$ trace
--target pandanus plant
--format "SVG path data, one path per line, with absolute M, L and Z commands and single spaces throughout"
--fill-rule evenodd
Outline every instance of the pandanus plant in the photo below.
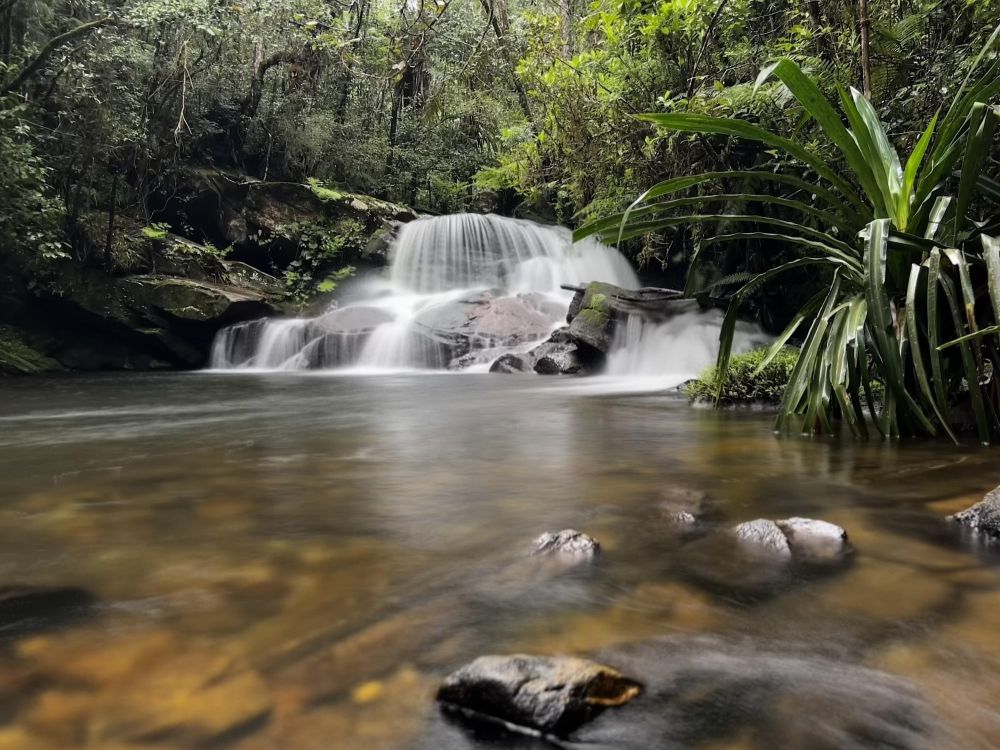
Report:
M 741 229 L 702 240 L 690 264 L 688 293 L 694 294 L 695 269 L 706 247 L 749 239 L 799 249 L 802 255 L 755 275 L 732 295 L 721 333 L 718 361 L 720 391 L 725 378 L 739 308 L 755 291 L 787 272 L 809 266 L 827 270 L 829 282 L 798 311 L 760 365 L 762 370 L 805 323 L 810 326 L 779 410 L 777 429 L 832 432 L 838 416 L 858 436 L 867 435 L 869 421 L 883 435 L 946 433 L 956 440 L 955 402 L 968 399 L 982 443 L 1000 430 L 991 363 L 1000 363 L 1000 244 L 989 236 L 1000 227 L 971 220 L 970 211 L 978 201 L 1000 199 L 1000 184 L 985 174 L 1000 113 L 992 103 L 1000 93 L 1000 60 L 993 53 L 1000 27 L 977 56 L 948 109 L 934 116 L 903 163 L 872 104 L 858 90 L 838 88 L 839 110 L 793 60 L 782 59 L 761 71 L 757 87 L 775 76 L 787 88 L 839 155 L 837 161 L 825 159 L 811 147 L 743 120 L 690 113 L 645 114 L 641 118 L 669 131 L 738 137 L 759 142 L 803 165 L 799 175 L 765 168 L 708 173 L 665 180 L 646 191 L 622 213 L 589 224 L 576 231 L 576 239 L 595 234 L 605 241 L 620 241 L 675 226 L 723 222 Z M 777 182 L 784 194 L 732 193 L 673 197 L 703 183 L 736 180 Z M 784 216 L 689 211 L 713 204 L 738 202 L 778 206 Z

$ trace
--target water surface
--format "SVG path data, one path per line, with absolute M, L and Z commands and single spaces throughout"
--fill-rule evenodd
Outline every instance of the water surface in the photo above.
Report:
M 73 585 L 92 591 L 99 604 L 84 617 L 53 631 L 0 633 L 0 748 L 220 748 L 543 748 L 520 738 L 483 736 L 441 719 L 433 704 L 433 689 L 444 673 L 482 653 L 596 653 L 652 683 L 697 686 L 698 696 L 652 694 L 598 719 L 586 747 L 643 747 L 655 732 L 659 747 L 726 748 L 920 747 L 962 750 L 996 747 L 1000 718 L 1000 556 L 940 520 L 1000 483 L 995 452 L 936 443 L 894 445 L 774 437 L 768 414 L 695 409 L 673 397 L 588 395 L 561 379 L 442 374 L 359 377 L 293 373 L 258 375 L 127 375 L 11 380 L 0 384 L 0 584 Z M 845 526 L 858 552 L 849 566 L 825 575 L 734 570 L 725 549 L 677 534 L 660 506 L 680 492 L 708 492 L 719 526 L 760 517 L 816 516 Z M 556 569 L 526 554 L 538 533 L 574 527 L 599 537 L 605 551 L 598 564 Z

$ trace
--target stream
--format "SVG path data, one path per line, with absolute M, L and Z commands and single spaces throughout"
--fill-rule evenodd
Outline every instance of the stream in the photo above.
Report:
M 57 629 L 0 629 L 0 747 L 282 750 L 548 748 L 543 740 L 471 730 L 442 716 L 432 699 L 443 676 L 477 656 L 490 653 L 584 654 L 619 667 L 652 687 L 628 706 L 603 713 L 572 747 L 738 749 L 908 748 L 988 750 L 1000 735 L 1000 555 L 942 521 L 1000 483 L 1000 468 L 992 451 L 930 443 L 783 438 L 772 435 L 770 413 L 692 408 L 676 395 L 602 393 L 562 379 L 453 373 L 357 375 L 301 371 L 81 376 L 0 381 L 0 585 L 75 586 L 92 593 L 94 605 Z M 725 550 L 682 536 L 666 519 L 664 502 L 690 492 L 706 494 L 718 526 L 758 518 L 813 517 L 844 526 L 856 551 L 848 566 L 820 575 L 792 570 L 761 578 L 735 566 Z M 599 539 L 604 550 L 595 563 L 555 571 L 529 554 L 539 533 L 577 528 Z

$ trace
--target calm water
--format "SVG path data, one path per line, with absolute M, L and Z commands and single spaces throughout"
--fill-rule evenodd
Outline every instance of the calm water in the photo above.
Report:
M 304 750 L 339 748 L 542 748 L 538 741 L 474 734 L 443 719 L 432 704 L 435 685 L 450 670 L 482 653 L 578 653 L 598 656 L 648 683 L 650 691 L 624 709 L 606 713 L 578 738 L 589 748 L 995 748 L 1000 731 L 1000 555 L 948 529 L 940 520 L 1000 483 L 996 452 L 934 444 L 895 446 L 773 437 L 768 415 L 692 409 L 674 398 L 581 395 L 567 381 L 474 375 L 352 377 L 201 374 L 17 380 L 0 382 L 0 584 L 71 585 L 91 590 L 99 603 L 87 616 L 48 632 L 0 632 L 0 748 L 212 748 Z M 849 567 L 824 575 L 740 569 L 719 546 L 679 536 L 659 507 L 680 491 L 706 491 L 719 525 L 760 517 L 812 516 L 844 525 L 858 551 Z M 600 538 L 605 553 L 597 564 L 560 569 L 526 555 L 538 533 L 574 527 Z

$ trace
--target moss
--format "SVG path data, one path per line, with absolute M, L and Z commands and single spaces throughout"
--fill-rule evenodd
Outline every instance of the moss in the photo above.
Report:
M 608 321 L 608 313 L 602 310 L 590 307 L 586 307 L 580 311 L 577 317 L 589 326 L 600 328 L 604 327 Z
M 37 351 L 27 344 L 19 333 L 14 329 L 4 326 L 0 326 L 0 375 L 26 374 L 57 370 L 61 369 L 59 363 Z
M 766 357 L 767 348 L 758 348 L 746 353 L 732 356 L 719 400 L 725 404 L 779 403 L 799 356 L 799 349 L 785 346 L 759 374 L 753 374 Z M 718 385 L 718 370 L 714 366 L 706 369 L 694 380 L 688 383 L 684 389 L 686 396 L 697 401 L 714 401 Z

